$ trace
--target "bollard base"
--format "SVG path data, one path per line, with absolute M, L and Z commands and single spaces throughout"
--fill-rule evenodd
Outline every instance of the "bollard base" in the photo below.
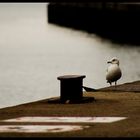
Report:
M 93 97 L 84 97 L 80 100 L 69 100 L 63 101 L 59 98 L 61 97 L 54 97 L 56 98 L 51 98 L 47 100 L 47 103 L 58 104 L 76 104 L 87 103 L 95 101 L 95 98 Z

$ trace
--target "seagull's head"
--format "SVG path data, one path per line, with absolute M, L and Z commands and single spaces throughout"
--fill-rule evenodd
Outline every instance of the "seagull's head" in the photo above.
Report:
M 115 57 L 114 57 L 109 61 L 107 63 L 115 64 L 119 65 L 119 60 Z

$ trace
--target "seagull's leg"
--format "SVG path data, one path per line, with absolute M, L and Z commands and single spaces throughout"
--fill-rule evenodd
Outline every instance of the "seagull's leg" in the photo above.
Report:
M 110 85 L 111 87 L 112 85 L 111 81 L 110 83 L 109 81 Z
M 115 81 L 115 88 L 116 90 L 117 82 L 117 81 Z
M 117 81 L 115 81 L 115 88 L 117 84 Z

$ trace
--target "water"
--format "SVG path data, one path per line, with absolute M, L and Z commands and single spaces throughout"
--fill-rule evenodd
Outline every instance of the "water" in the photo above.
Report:
M 60 95 L 59 87 L 60 81 L 57 80 L 57 77 L 62 75 L 69 74 L 83 74 L 87 76 L 83 81 L 85 86 L 88 86 L 94 88 L 101 88 L 109 85 L 105 81 L 105 76 L 107 65 L 106 61 L 115 56 L 119 58 L 120 62 L 120 67 L 122 68 L 123 76 L 117 83 L 120 84 L 127 82 L 131 82 L 140 79 L 140 47 L 132 46 L 125 45 L 125 46 L 113 44 L 110 42 L 102 39 L 93 34 L 89 34 L 85 32 L 73 30 L 68 28 L 61 27 L 51 24 L 47 24 L 47 14 L 46 3 L 18 3 L 10 3 L 12 4 L 5 3 L 1 3 L 0 6 L 0 98 L 0 108 L 16 105 L 29 102 L 43 99 Z

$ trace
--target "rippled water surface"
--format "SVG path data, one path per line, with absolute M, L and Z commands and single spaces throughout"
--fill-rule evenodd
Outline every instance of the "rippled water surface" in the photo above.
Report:
M 117 82 L 120 84 L 127 82 L 131 82 L 140 79 L 140 46 L 133 46 L 112 44 L 111 42 L 102 39 L 93 34 L 89 34 L 85 32 L 73 30 L 68 28 L 61 27 L 51 24 L 47 24 L 47 11 L 45 3 L 36 3 L 28 4 L 24 3 L 16 4 L 17 3 L 7 4 L 1 3 L 0 6 L 0 98 L 0 108 L 43 99 L 50 97 L 59 96 L 60 92 L 59 81 L 57 79 L 58 76 L 68 74 L 83 74 L 87 77 L 83 80 L 83 84 L 90 87 L 97 88 L 108 86 L 106 82 L 105 77 L 107 65 L 106 61 L 115 56 L 119 58 L 120 62 L 120 66 L 123 73 L 123 77 Z

